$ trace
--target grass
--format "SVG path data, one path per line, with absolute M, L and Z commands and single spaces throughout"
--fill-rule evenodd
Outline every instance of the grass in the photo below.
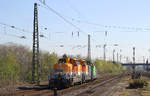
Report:
M 128 96 L 128 92 L 124 92 L 119 96 Z
M 150 78 L 146 77 L 142 77 L 142 81 L 143 80 L 148 82 L 148 86 L 145 86 L 144 88 L 130 89 L 126 89 L 118 96 L 150 96 Z

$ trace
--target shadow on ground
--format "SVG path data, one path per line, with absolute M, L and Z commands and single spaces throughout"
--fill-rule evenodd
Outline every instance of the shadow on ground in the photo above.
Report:
M 48 85 L 37 85 L 33 87 L 18 87 L 19 90 L 34 90 L 38 91 L 47 89 L 52 90 L 50 89 L 49 89 Z

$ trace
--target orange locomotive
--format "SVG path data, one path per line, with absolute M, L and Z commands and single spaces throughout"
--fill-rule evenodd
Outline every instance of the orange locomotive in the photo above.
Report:
M 70 86 L 74 86 L 73 85 L 78 83 L 79 84 L 83 83 L 87 81 L 91 80 L 91 66 L 87 64 L 88 63 L 84 60 L 78 60 L 74 58 L 67 57 L 65 54 L 62 59 L 61 57 L 58 61 L 58 63 L 54 64 L 53 69 L 54 72 L 49 76 L 49 84 L 50 88 L 56 87 L 57 88 L 65 88 Z

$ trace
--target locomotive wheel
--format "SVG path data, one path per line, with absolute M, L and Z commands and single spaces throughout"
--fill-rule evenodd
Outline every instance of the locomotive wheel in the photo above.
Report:
M 79 82 L 80 86 L 83 82 L 81 81 Z
M 70 87 L 70 83 L 68 82 L 67 81 L 66 88 L 69 88 Z

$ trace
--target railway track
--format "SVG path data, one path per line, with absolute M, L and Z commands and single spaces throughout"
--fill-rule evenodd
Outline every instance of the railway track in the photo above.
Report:
M 118 75 L 116 76 L 115 76 L 106 80 L 102 80 L 104 81 L 98 83 L 94 85 L 89 87 L 83 91 L 75 95 L 76 96 L 93 96 L 94 95 L 95 96 L 95 94 L 102 93 L 104 93 L 106 91 L 105 88 L 102 87 L 106 87 L 105 84 L 112 83 L 114 81 L 120 80 L 121 78 L 125 76 L 126 75 Z M 114 84 L 115 84 L 115 83 L 114 82 Z M 101 91 L 101 92 L 100 93 L 100 91 Z M 97 96 L 97 95 L 96 94 L 96 96 Z M 106 94 L 106 96 L 107 96 L 107 95 Z
M 95 80 L 88 83 L 85 83 L 81 85 L 77 85 L 66 89 L 58 90 L 57 92 L 58 96 L 85 96 L 83 95 L 88 96 L 84 94 L 92 94 L 94 93 L 93 89 L 94 90 L 100 86 L 102 86 L 114 80 L 116 80 L 128 74 L 120 74 L 118 75 L 110 75 L 102 76 Z M 54 94 L 53 90 L 48 89 L 48 87 L 44 86 L 46 87 L 40 88 L 34 88 L 30 90 L 23 90 L 13 94 L 5 95 L 3 96 L 54 96 Z

